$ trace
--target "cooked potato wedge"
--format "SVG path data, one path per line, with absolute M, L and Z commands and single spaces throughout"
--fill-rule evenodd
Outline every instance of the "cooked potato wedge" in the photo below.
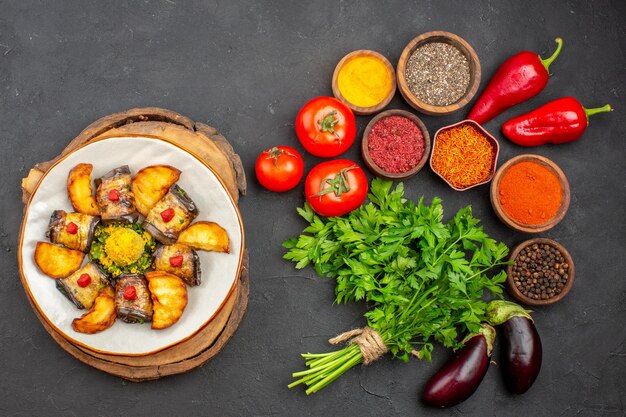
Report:
M 163 329 L 171 326 L 179 320 L 187 304 L 187 289 L 185 284 L 182 279 L 174 275 L 160 271 L 151 271 L 145 275 L 152 298 L 153 304 L 152 329 Z
M 100 332 L 109 328 L 114 324 L 117 314 L 113 289 L 109 286 L 105 286 L 98 294 L 90 310 L 79 318 L 72 320 L 72 328 L 76 331 L 81 333 L 92 334 Z
M 67 183 L 68 193 L 70 201 L 73 207 L 77 212 L 94 216 L 99 216 L 99 211 L 93 191 L 91 176 L 93 166 L 90 164 L 82 163 L 75 166 L 69 173 Z
M 38 242 L 36 246 L 34 258 L 36 264 L 40 270 L 42 272 L 50 277 L 58 279 L 67 277 L 80 268 L 84 255 L 81 251 L 69 249 L 46 242 Z
M 177 243 L 185 244 L 195 249 L 218 252 L 229 253 L 229 239 L 226 230 L 216 223 L 212 222 L 200 221 L 191 225 L 180 233 Z
M 166 165 L 154 165 L 143 168 L 139 171 L 132 180 L 132 187 L 135 198 L 135 205 L 138 210 L 145 218 L 153 206 L 166 195 L 170 187 L 179 180 L 181 171 L 174 167 Z

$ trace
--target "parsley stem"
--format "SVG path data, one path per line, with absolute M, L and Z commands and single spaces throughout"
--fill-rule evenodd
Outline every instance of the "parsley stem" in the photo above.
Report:
M 475 273 L 468 277 L 467 278 L 468 281 L 477 276 L 480 275 L 496 266 L 500 266 L 503 265 L 510 263 L 505 261 L 506 262 L 498 262 L 494 263 L 487 267 Z
M 440 261 L 443 256 L 444 255 L 460 241 L 467 235 L 460 235 L 458 239 L 448 246 L 440 255 L 437 259 L 434 264 L 435 265 L 439 264 Z
M 298 377 L 306 375 L 320 371 L 325 370 L 332 367 L 335 365 L 338 359 L 334 359 L 336 360 L 320 364 L 312 364 L 310 369 L 303 371 L 297 372 L 292 374 L 293 377 Z
M 332 373 L 328 375 L 320 381 L 309 387 L 306 391 L 307 395 L 314 393 L 322 389 L 339 377 L 348 370 L 357 365 L 361 363 L 363 358 L 358 346 L 354 345 L 350 345 L 346 350 L 349 352 L 346 362 Z

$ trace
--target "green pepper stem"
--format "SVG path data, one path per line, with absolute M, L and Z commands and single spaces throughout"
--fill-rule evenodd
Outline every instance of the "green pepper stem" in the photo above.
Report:
M 588 109 L 584 107 L 583 108 L 584 111 L 587 117 L 588 118 L 593 115 L 598 113 L 609 112 L 613 111 L 612 106 L 611 108 L 610 104 L 606 104 L 605 106 L 601 107 Z
M 563 41 L 562 38 L 558 37 L 555 40 L 556 44 L 557 42 L 557 47 L 554 53 L 549 57 L 545 59 L 541 59 L 540 55 L 539 58 L 541 62 L 545 68 L 549 75 L 549 67 L 559 54 L 561 50 L 563 45 Z

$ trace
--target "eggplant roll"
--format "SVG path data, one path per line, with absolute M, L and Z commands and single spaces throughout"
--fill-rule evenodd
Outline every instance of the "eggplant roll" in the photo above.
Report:
M 131 185 L 131 176 L 129 167 L 125 165 L 110 171 L 100 178 L 96 179 L 95 183 L 97 187 L 96 194 L 96 199 L 101 215 L 102 221 L 107 223 L 116 222 L 121 222 L 132 223 L 136 221 L 139 215 L 136 210 L 134 196 Z
M 196 252 L 187 245 L 179 244 L 163 245 L 157 248 L 154 255 L 153 269 L 160 271 L 167 272 L 177 276 L 191 286 L 198 286 L 201 282 L 201 271 L 199 258 Z
M 101 288 L 109 285 L 108 279 L 105 273 L 94 262 L 90 262 L 66 278 L 56 280 L 56 287 L 71 301 L 80 309 L 87 309 L 91 308 Z M 88 274 L 89 278 L 80 280 L 84 274 Z
M 94 235 L 95 228 L 100 220 L 98 217 L 80 213 L 68 213 L 62 210 L 55 210 L 51 216 L 46 235 L 53 244 L 60 244 L 70 249 L 77 250 L 84 252 L 89 251 Z
M 143 228 L 147 231 L 157 240 L 163 244 L 168 245 L 175 243 L 181 231 L 185 229 L 195 218 L 198 214 L 198 210 L 195 204 L 189 197 L 185 191 L 181 189 L 178 185 L 174 184 L 169 190 L 167 194 L 150 210 L 147 217 L 142 224 Z
M 148 287 L 148 284 L 143 275 L 137 274 L 123 274 L 118 277 L 115 287 L 115 302 L 118 313 L 117 317 L 128 323 L 146 322 L 152 320 L 153 308 L 151 297 Z M 133 299 L 126 299 L 124 295 L 126 288 L 134 285 L 136 297 Z

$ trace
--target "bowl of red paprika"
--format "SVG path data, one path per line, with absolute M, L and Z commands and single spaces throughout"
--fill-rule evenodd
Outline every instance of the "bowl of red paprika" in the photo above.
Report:
M 375 116 L 367 125 L 364 132 L 361 145 L 362 156 L 367 167 L 378 177 L 396 181 L 405 180 L 417 174 L 423 167 L 427 161 L 431 145 L 430 136 L 426 127 L 419 117 L 412 113 L 402 110 L 394 109 L 382 112 Z
M 557 225 L 564 217 L 570 204 L 570 192 L 569 183 L 565 175 L 556 163 L 545 157 L 533 154 L 524 154 L 512 158 L 500 167 L 492 181 L 490 192 L 491 202 L 495 212 L 502 222 L 512 229 L 527 233 L 539 233 L 550 229 Z

